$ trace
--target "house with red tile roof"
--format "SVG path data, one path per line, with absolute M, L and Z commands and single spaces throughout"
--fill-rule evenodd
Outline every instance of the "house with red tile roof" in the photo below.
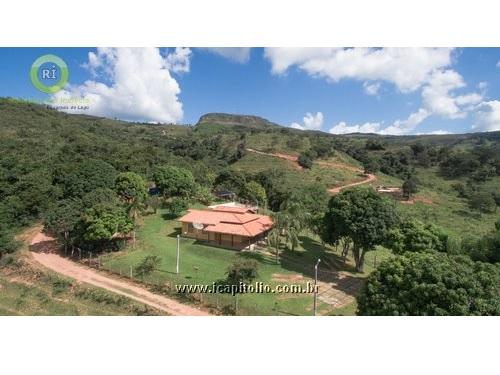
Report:
M 272 220 L 269 216 L 263 215 L 255 214 L 252 209 L 245 207 L 221 205 L 202 210 L 192 209 L 188 210 L 188 213 L 178 219 L 182 224 L 182 235 L 186 237 L 192 238 L 210 243 L 218 246 L 236 249 L 242 249 L 250 247 L 258 241 L 265 238 L 266 234 L 272 227 Z

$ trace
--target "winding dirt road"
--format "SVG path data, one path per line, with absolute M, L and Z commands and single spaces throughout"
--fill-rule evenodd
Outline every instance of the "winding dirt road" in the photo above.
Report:
M 89 284 L 129 298 L 157 309 L 165 312 L 170 315 L 191 316 L 211 315 L 209 313 L 200 309 L 187 305 L 181 303 L 175 300 L 151 292 L 130 282 L 125 281 L 113 278 L 100 272 L 80 265 L 57 254 L 55 239 L 46 235 L 39 230 L 31 240 L 30 247 L 32 258 L 45 267 L 55 272 L 74 279 L 80 282 Z
M 378 178 L 373 174 L 369 174 L 365 173 L 362 169 L 356 167 L 348 164 L 336 162 L 320 161 L 314 162 L 319 165 L 324 166 L 335 168 L 343 169 L 355 172 L 364 175 L 366 178 L 360 181 L 328 189 L 328 192 L 335 194 L 339 193 L 343 189 L 350 187 L 369 183 L 374 181 Z M 267 153 L 253 149 L 247 148 L 246 150 L 253 153 L 280 158 L 289 161 L 294 162 L 297 169 L 303 169 L 298 163 L 298 157 L 281 153 Z

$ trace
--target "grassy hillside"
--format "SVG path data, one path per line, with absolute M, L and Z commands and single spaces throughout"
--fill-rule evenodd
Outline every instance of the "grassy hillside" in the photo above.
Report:
M 419 204 L 404 209 L 424 219 L 429 211 L 436 222 L 455 232 L 462 232 L 466 226 L 478 234 L 487 231 L 494 219 L 495 213 L 472 212 L 471 222 L 464 213 L 470 212 L 468 199 L 460 198 L 452 186 L 458 182 L 466 183 L 473 172 L 455 178 L 443 177 L 438 166 L 448 155 L 458 152 L 471 152 L 486 145 L 496 151 L 498 161 L 500 132 L 456 135 L 416 136 L 404 137 L 365 135 L 336 136 L 319 132 L 308 132 L 282 127 L 259 117 L 219 114 L 203 115 L 196 126 L 139 124 L 81 115 L 71 115 L 50 110 L 38 105 L 0 98 L 0 154 L 0 228 L 18 228 L 38 219 L 52 202 L 60 199 L 61 193 L 54 179 L 59 170 L 70 167 L 88 159 L 99 159 L 108 163 L 118 171 L 135 171 L 150 181 L 154 167 L 163 164 L 172 164 L 192 170 L 197 182 L 214 189 L 214 176 L 227 169 L 239 172 L 245 180 L 253 179 L 257 174 L 266 175 L 272 170 L 282 170 L 286 175 L 279 182 L 287 181 L 290 191 L 308 183 L 318 183 L 324 186 L 337 186 L 358 179 L 355 173 L 342 169 L 325 168 L 317 164 L 310 170 L 299 170 L 292 163 L 276 158 L 244 152 L 247 147 L 266 152 L 280 152 L 295 155 L 311 151 L 317 160 L 329 160 L 361 167 L 375 160 L 380 184 L 400 185 L 407 175 L 413 173 L 420 179 L 421 195 L 428 195 L 436 204 L 428 206 Z M 471 186 L 494 193 L 500 191 L 498 171 L 484 181 L 474 181 Z M 424 145 L 425 152 L 418 154 L 415 145 Z M 228 185 L 216 179 L 215 185 Z

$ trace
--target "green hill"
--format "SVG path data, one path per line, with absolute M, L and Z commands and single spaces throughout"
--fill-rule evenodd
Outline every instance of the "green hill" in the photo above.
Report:
M 72 115 L 51 110 L 39 105 L 8 99 L 0 99 L 0 215 L 0 233 L 15 231 L 39 219 L 48 207 L 63 198 L 59 175 L 69 173 L 87 160 L 101 160 L 117 171 L 135 171 L 151 182 L 153 169 L 162 164 L 170 164 L 185 168 L 192 172 L 197 183 L 211 190 L 223 188 L 239 192 L 247 181 L 255 180 L 265 186 L 271 208 L 277 211 L 283 199 L 310 185 L 319 184 L 325 188 L 342 185 L 360 179 L 357 174 L 341 168 L 326 167 L 316 162 L 325 160 L 370 169 L 379 176 L 378 184 L 399 185 L 412 174 L 419 179 L 421 199 L 430 196 L 434 204 L 417 203 L 400 207 L 404 210 L 426 220 L 433 220 L 455 234 L 469 229 L 474 234 L 488 231 L 497 215 L 496 206 L 499 202 L 500 181 L 500 132 L 452 135 L 429 135 L 401 137 L 357 134 L 340 136 L 318 132 L 302 131 L 281 126 L 256 116 L 212 113 L 202 116 L 196 126 L 140 124 L 82 115 Z M 283 153 L 297 156 L 303 154 L 313 160 L 313 168 L 300 170 L 295 163 L 273 157 L 247 152 L 249 148 L 269 153 Z M 482 205 L 478 197 L 489 201 Z

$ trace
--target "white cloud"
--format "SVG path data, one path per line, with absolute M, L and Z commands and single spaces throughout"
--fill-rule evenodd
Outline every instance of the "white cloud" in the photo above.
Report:
M 378 133 L 381 126 L 381 123 L 369 123 L 369 122 L 359 125 L 348 125 L 346 122 L 342 121 L 330 128 L 329 132 L 333 134 L 338 134 L 361 133 Z
M 290 127 L 297 129 L 304 130 L 321 130 L 322 125 L 324 120 L 322 112 L 317 112 L 314 116 L 314 114 L 308 112 L 303 118 L 303 125 L 300 124 L 295 122 L 290 125 Z
M 56 97 L 79 97 L 90 102 L 89 110 L 71 111 L 100 116 L 117 118 L 134 121 L 159 122 L 167 123 L 180 121 L 183 116 L 182 104 L 178 98 L 180 91 L 178 83 L 171 75 L 169 69 L 181 71 L 190 70 L 186 65 L 189 54 L 186 49 L 176 49 L 173 55 L 162 56 L 158 48 L 99 48 L 97 53 L 89 52 L 89 61 L 85 64 L 93 74 L 96 80 L 89 80 L 78 86 L 70 86 L 54 95 Z
M 209 51 L 226 58 L 239 63 L 245 63 L 249 61 L 250 57 L 250 48 L 242 47 L 213 47 L 205 49 Z
M 379 90 L 381 86 L 380 82 L 376 82 L 371 84 L 367 82 L 364 82 L 363 85 L 364 92 L 368 95 L 373 95 L 371 96 L 377 95 Z
M 457 96 L 453 95 L 454 90 L 462 88 L 466 86 L 462 76 L 453 70 L 435 71 L 429 80 L 428 84 L 423 88 L 422 93 L 423 104 L 432 113 L 443 117 L 452 119 L 463 118 L 467 115 L 466 111 L 471 109 L 471 106 L 479 103 L 483 99 L 481 94 L 473 93 Z
M 383 81 L 393 83 L 403 94 L 421 89 L 422 103 L 421 108 L 407 119 L 395 121 L 392 125 L 377 131 L 389 134 L 407 134 L 415 129 L 417 125 L 428 117 L 434 115 L 449 119 L 463 119 L 474 107 L 483 100 L 487 83 L 482 81 L 478 86 L 480 92 L 469 92 L 459 95 L 456 90 L 465 88 L 466 84 L 462 76 L 449 67 L 452 63 L 452 49 L 446 48 L 265 48 L 265 57 L 271 61 L 273 74 L 285 74 L 290 67 L 296 67 L 314 77 L 319 77 L 334 82 L 344 79 L 362 80 L 364 92 L 369 95 L 377 95 Z M 340 123 L 332 129 L 355 131 L 365 125 L 348 125 Z M 366 124 L 380 124 L 374 121 Z
M 442 135 L 451 134 L 450 132 L 445 130 L 439 129 L 434 131 L 422 133 L 416 133 L 416 135 Z
M 481 82 L 479 82 L 477 86 L 479 89 L 483 91 L 487 89 L 488 87 L 488 83 L 483 81 Z
M 165 66 L 167 69 L 176 73 L 188 73 L 190 70 L 190 60 L 192 52 L 191 52 L 190 48 L 176 47 L 174 52 L 168 54 L 165 58 Z
M 430 76 L 435 70 L 443 68 L 451 64 L 451 55 L 452 49 L 443 48 L 313 48 L 265 48 L 265 57 L 270 60 L 272 65 L 272 72 L 276 74 L 284 74 L 290 67 L 295 66 L 313 76 L 326 78 L 334 82 L 348 78 L 363 81 L 387 81 L 393 83 L 400 91 L 405 92 L 415 91 L 427 82 Z
M 471 129 L 478 131 L 500 131 L 500 100 L 493 100 L 480 103 L 474 110 L 475 118 L 475 122 Z
M 379 134 L 396 135 L 401 135 L 408 134 L 414 131 L 417 126 L 429 116 L 429 112 L 424 108 L 420 108 L 418 111 L 410 114 L 407 119 L 403 120 L 397 120 L 391 125 L 386 128 L 381 130 Z
M 499 68 L 500 68 L 500 62 L 499 60 L 496 64 L 496 67 Z
M 404 120 L 397 120 L 392 124 L 383 128 L 383 123 L 377 122 L 367 122 L 363 124 L 349 125 L 345 121 L 340 122 L 332 127 L 329 132 L 333 134 L 362 133 L 375 133 L 387 135 L 402 135 L 411 133 L 419 124 L 429 116 L 427 110 L 420 108 L 417 112 L 410 114 L 408 118 Z

